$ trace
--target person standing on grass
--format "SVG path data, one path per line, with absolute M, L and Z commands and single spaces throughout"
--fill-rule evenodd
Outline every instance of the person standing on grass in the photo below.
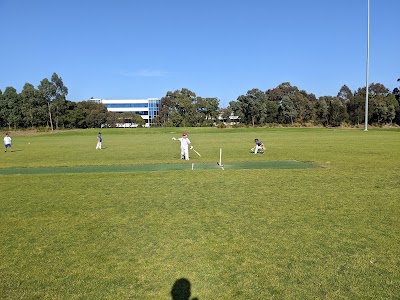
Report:
M 100 149 L 101 151 L 102 149 L 102 137 L 101 132 L 99 132 L 97 138 L 97 143 L 96 150 Z
M 177 139 L 174 137 L 171 139 L 174 140 L 180 141 L 181 145 L 180 149 L 181 151 L 181 159 L 185 160 L 189 160 L 189 145 L 191 150 L 194 147 L 192 146 L 187 134 L 188 133 L 183 133 L 181 138 Z
M 11 138 L 7 132 L 4 138 L 5 152 L 7 152 L 8 148 L 9 148 L 12 153 L 11 142 Z

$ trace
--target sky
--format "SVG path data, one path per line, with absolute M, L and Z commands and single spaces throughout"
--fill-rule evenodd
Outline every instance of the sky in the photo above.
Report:
M 286 82 L 316 96 L 336 96 L 343 85 L 347 85 L 352 91 L 365 86 L 366 82 L 368 0 L 228 0 L 111 0 L 71 0 L 67 1 L 41 0 L 0 0 L 0 91 L 11 85 L 20 93 L 26 82 L 37 87 L 44 78 L 50 79 L 54 72 L 60 76 L 68 90 L 67 100 L 82 101 L 91 98 L 120 99 L 161 98 L 168 92 L 187 88 L 200 97 L 217 97 L 221 107 L 226 107 L 240 96 L 255 88 L 265 91 Z M 382 83 L 391 91 L 400 84 L 397 80 L 400 76 L 400 0 L 370 0 L 370 42 L 369 83 Z

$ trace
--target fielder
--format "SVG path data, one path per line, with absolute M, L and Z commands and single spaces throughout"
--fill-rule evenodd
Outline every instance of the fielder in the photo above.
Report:
M 180 147 L 181 153 L 181 159 L 185 160 L 189 160 L 189 145 L 191 150 L 194 147 L 192 146 L 187 134 L 188 133 L 183 133 L 181 138 L 177 139 L 174 137 L 171 139 L 175 141 L 180 141 L 181 145 Z
M 99 132 L 97 137 L 97 141 L 96 150 L 100 149 L 101 151 L 102 149 L 102 141 L 103 139 L 101 135 L 101 132 Z
M 254 140 L 255 144 L 255 147 L 251 149 L 251 152 L 255 154 L 259 153 L 264 154 L 264 152 L 266 149 L 266 148 L 263 142 L 262 142 L 257 139 Z
M 5 152 L 7 152 L 8 147 L 12 153 L 11 142 L 11 138 L 7 132 L 4 138 Z

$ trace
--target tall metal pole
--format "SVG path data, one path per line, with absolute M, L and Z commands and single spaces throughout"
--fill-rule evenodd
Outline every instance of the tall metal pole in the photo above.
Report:
M 364 131 L 368 131 L 368 102 L 369 90 L 368 86 L 369 82 L 369 54 L 370 34 L 370 0 L 368 0 L 368 8 L 367 35 L 367 52 L 366 71 L 366 90 L 365 109 L 365 120 Z

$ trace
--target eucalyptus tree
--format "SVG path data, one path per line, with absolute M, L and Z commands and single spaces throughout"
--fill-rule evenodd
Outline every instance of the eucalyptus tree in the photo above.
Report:
M 377 123 L 381 125 L 384 124 L 391 124 L 394 119 L 395 119 L 396 115 L 396 107 L 398 103 L 395 98 L 383 84 L 377 83 L 372 83 L 369 87 L 369 102 L 371 109 L 370 123 Z
M 140 126 L 144 126 L 145 124 L 145 120 L 139 115 L 133 112 L 125 112 L 119 114 L 119 122 L 124 123 L 129 123 L 136 124 Z M 122 122 L 120 121 L 123 120 Z
M 298 87 L 290 85 L 290 82 L 283 82 L 275 88 L 265 91 L 270 101 L 274 101 L 279 105 L 278 114 L 279 122 L 285 123 L 289 123 L 293 124 L 295 122 L 303 123 L 304 122 L 311 122 L 314 118 L 314 112 L 313 108 L 314 104 L 317 100 L 314 94 L 309 94 L 303 90 L 299 90 Z
M 116 125 L 119 121 L 119 114 L 117 112 L 113 112 L 109 111 L 108 113 L 107 111 L 106 124 L 111 127 L 116 127 Z
M 275 101 L 267 100 L 265 104 L 265 113 L 263 117 L 263 122 L 266 123 L 274 123 L 278 121 L 279 105 Z
M 351 98 L 347 104 L 347 109 L 349 117 L 349 121 L 353 124 L 355 125 L 359 125 L 363 123 L 365 118 L 365 108 L 366 88 L 364 87 L 359 87 L 354 93 L 353 97 Z M 368 118 L 369 120 L 371 116 L 371 112 L 369 109 L 368 111 Z
M 196 106 L 196 94 L 193 92 L 185 88 L 184 88 L 179 91 L 178 90 L 173 93 L 175 101 L 176 107 L 175 105 L 176 110 L 182 117 L 182 126 L 186 127 L 189 126 L 193 126 L 194 124 L 195 116 L 197 107 Z
M 168 91 L 165 96 L 161 98 L 159 110 L 159 116 L 154 119 L 153 122 L 165 126 L 172 126 L 176 127 L 185 126 L 195 126 L 208 125 L 214 122 L 214 120 L 218 117 L 219 107 L 218 109 L 219 102 L 217 98 L 207 98 L 197 97 L 195 93 L 185 88 L 175 91 L 174 92 Z
M 229 119 L 229 116 L 233 115 L 238 117 L 240 121 L 241 120 L 244 120 L 244 117 L 241 106 L 241 103 L 237 101 L 231 101 L 229 102 L 228 111 L 226 112 L 224 112 L 224 118 L 227 117 L 225 118 Z
M 394 95 L 398 105 L 397 104 L 395 120 L 396 124 L 400 125 L 400 86 L 399 88 L 395 87 L 393 91 L 393 95 Z M 400 82 L 400 78 L 396 81 Z
M 22 122 L 22 118 L 21 109 L 19 102 L 20 97 L 15 88 L 7 86 L 1 99 L 0 108 L 0 112 L 2 120 L 3 118 L 4 125 L 9 127 L 10 130 L 13 126 L 15 130 Z
M 2 107 L 4 103 L 3 100 L 3 93 L 1 89 L 0 90 L 0 128 L 4 126 L 5 122 L 3 118 Z
M 77 120 L 80 128 L 99 128 L 107 122 L 107 115 L 108 111 L 104 104 L 91 102 L 92 101 L 83 101 L 79 102 L 76 109 L 78 110 L 79 114 L 79 119 Z
M 348 115 L 346 107 L 344 103 L 337 97 L 332 97 L 328 96 L 330 97 L 325 97 L 329 102 L 329 115 L 328 113 L 329 121 L 329 125 L 334 126 L 339 126 L 343 123 L 348 121 Z
M 394 87 L 393 94 L 394 94 L 397 101 L 400 101 L 400 89 L 396 87 L 395 89 Z
M 219 113 L 219 100 L 216 98 L 207 98 L 197 97 L 196 100 L 196 105 L 197 121 L 198 125 L 204 125 L 208 126 L 213 125 L 216 120 L 218 119 Z
M 279 104 L 278 115 L 278 119 L 279 123 L 288 124 L 289 124 L 293 125 L 295 120 L 296 120 L 298 114 L 296 110 L 295 106 L 292 100 L 289 96 L 290 95 L 283 95 Z
M 339 91 L 337 95 L 338 99 L 345 103 L 347 103 L 352 99 L 353 95 L 352 91 L 350 89 L 347 85 L 343 85 Z
M 315 122 L 316 124 L 320 124 L 322 125 L 327 126 L 329 121 L 329 106 L 327 103 L 327 102 L 324 97 L 320 97 L 318 101 L 315 102 L 314 108 Z
M 190 126 L 190 119 L 192 119 L 195 114 L 196 110 L 195 100 L 196 96 L 193 92 L 187 89 L 183 88 L 184 89 L 173 91 L 175 92 L 168 91 L 165 96 L 161 98 L 159 116 L 154 120 L 166 126 L 180 127 L 181 126 Z
M 46 124 L 46 114 L 47 116 L 46 107 L 46 103 L 42 96 L 41 98 L 39 92 L 32 84 L 26 83 L 23 88 L 22 92 L 20 93 L 21 103 L 21 108 L 23 117 L 24 127 L 31 127 L 42 126 Z
M 171 119 L 171 115 L 175 108 L 175 103 L 174 98 L 172 94 L 172 92 L 168 91 L 165 96 L 161 98 L 159 108 L 159 113 L 157 117 L 153 119 L 153 122 L 155 122 L 159 125 L 169 127 L 169 126 L 173 126 Z
M 86 120 L 86 124 L 88 128 L 101 128 L 102 124 L 105 124 L 107 119 L 107 108 L 103 109 L 100 107 L 97 109 L 93 109 L 87 110 Z
M 79 120 L 82 120 L 83 110 L 78 109 L 78 103 L 71 101 L 67 100 L 66 105 L 66 112 L 63 118 L 64 122 L 64 127 L 67 128 L 80 128 L 79 124 Z
M 294 107 L 296 111 L 296 121 L 299 123 L 309 122 L 313 120 L 313 103 L 309 101 L 309 99 L 300 92 L 296 92 L 293 94 L 289 94 L 288 97 L 292 100 Z
M 63 83 L 62 78 L 55 73 L 53 74 L 50 81 L 46 78 L 41 81 L 38 87 L 42 97 L 46 100 L 48 109 L 49 121 L 51 129 L 54 130 L 54 121 L 57 129 L 58 129 L 60 121 L 65 112 L 66 102 L 66 96 L 68 93 L 68 89 Z
M 392 124 L 396 119 L 396 114 L 399 108 L 398 102 L 393 94 L 389 94 L 384 97 L 373 98 L 370 102 L 371 110 L 372 113 L 370 122 L 377 123 L 381 125 L 388 124 Z
M 237 100 L 240 104 L 241 111 L 243 116 L 243 122 L 247 124 L 251 124 L 254 128 L 254 126 L 262 123 L 266 112 L 266 107 L 267 95 L 259 89 L 250 90 L 244 95 L 239 96 Z

